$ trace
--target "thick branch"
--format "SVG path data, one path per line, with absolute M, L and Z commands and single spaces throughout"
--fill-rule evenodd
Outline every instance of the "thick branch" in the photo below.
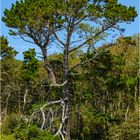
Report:
M 68 118 L 66 112 L 65 113 L 66 107 L 66 106 L 63 100 L 61 103 L 62 109 L 62 113 L 61 122 L 58 130 L 55 135 L 55 136 L 60 135 L 60 138 L 61 136 L 62 140 L 65 140 L 64 136 L 62 131 L 63 125 L 66 119 Z
M 65 101 L 69 99 L 66 98 L 64 99 L 62 99 L 55 101 L 50 102 L 45 104 L 41 107 L 40 108 L 35 110 L 31 115 L 29 122 L 30 123 L 32 121 L 33 117 L 35 114 L 36 113 L 41 112 L 43 121 L 42 120 L 41 130 L 42 130 L 45 124 L 45 115 L 44 108 L 50 105 L 59 104 L 59 102 L 62 107 L 62 113 L 61 122 L 58 130 L 55 135 L 55 136 L 60 135 L 60 138 L 61 136 L 62 140 L 65 140 L 64 137 L 62 130 L 64 123 L 68 117 L 67 116 L 67 110 L 66 112 L 67 109 L 66 108 Z M 53 121 L 53 113 L 52 109 L 50 109 L 51 117 L 49 130 L 51 128 L 51 124 Z
M 36 45 L 35 43 L 29 40 L 25 39 L 25 37 L 22 37 L 24 36 L 19 33 L 16 34 L 19 36 L 20 36 L 20 38 L 26 42 Z
M 68 51 L 71 52 L 72 52 L 76 50 L 81 48 L 82 47 L 90 41 L 101 34 L 102 33 L 112 27 L 113 26 L 109 27 L 103 28 L 102 29 L 101 31 L 97 33 L 93 36 L 89 38 L 81 44 L 78 46 Z
M 60 39 L 56 33 L 57 32 L 55 32 L 49 28 L 47 29 L 54 35 L 58 42 L 64 46 L 65 46 L 65 43 L 61 40 Z
M 59 84 L 56 82 L 56 78 L 55 75 L 53 71 L 50 67 L 48 63 L 45 65 L 46 70 L 47 69 L 50 76 L 50 77 L 52 84 L 51 82 L 50 87 L 57 86 L 55 87 L 60 87 L 65 85 L 67 82 L 67 80 L 62 83 L 63 84 Z
M 92 61 L 99 55 L 97 53 L 94 57 L 83 62 L 81 62 L 77 64 L 68 70 L 70 71 L 78 67 L 79 66 L 83 65 Z
M 41 131 L 43 129 L 45 122 L 45 114 L 43 108 L 40 108 L 42 115 L 43 120 L 41 128 Z
M 43 109 L 47 106 L 57 104 L 62 102 L 63 101 L 67 100 L 67 98 L 63 99 L 62 99 L 55 101 L 49 102 L 45 104 L 41 107 L 39 108 L 42 109 Z M 30 118 L 32 118 L 32 117 L 35 113 L 39 111 L 37 108 L 32 114 Z M 31 119 L 30 120 L 31 122 Z
M 94 57 L 83 62 L 81 62 L 77 64 L 68 70 L 69 71 L 70 71 L 78 67 L 79 66 L 83 65 L 92 61 L 96 59 L 97 57 L 97 56 L 101 55 L 102 51 L 100 53 L 96 53 Z M 106 45 L 105 45 L 102 47 L 100 48 L 103 50 L 116 44 L 111 43 Z
M 57 84 L 56 77 L 53 70 L 52 70 L 51 66 L 48 61 L 47 54 L 47 50 L 45 46 L 43 47 L 41 47 L 42 55 L 43 53 L 44 65 L 45 63 L 44 67 L 47 71 L 49 75 L 51 82 L 50 87 L 55 86 L 64 86 L 67 82 L 68 81 L 63 81 L 65 82 L 61 84 Z

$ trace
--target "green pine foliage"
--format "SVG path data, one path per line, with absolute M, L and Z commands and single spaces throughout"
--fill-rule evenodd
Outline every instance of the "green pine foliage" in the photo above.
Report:
M 37 76 L 38 67 L 39 67 L 38 59 L 36 58 L 36 54 L 35 49 L 29 49 L 29 50 L 24 52 L 23 55 L 24 53 L 24 59 L 21 70 L 21 75 L 22 79 L 26 81 L 30 81 L 34 80 Z

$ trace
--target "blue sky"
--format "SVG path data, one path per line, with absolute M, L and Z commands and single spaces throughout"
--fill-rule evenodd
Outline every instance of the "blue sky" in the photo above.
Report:
M 22 52 L 28 49 L 29 48 L 33 48 L 35 47 L 37 52 L 40 52 L 40 50 L 35 46 L 33 44 L 27 43 L 22 40 L 18 37 L 14 37 L 9 35 L 8 32 L 9 28 L 5 26 L 5 25 L 2 21 L 0 22 L 1 26 L 1 35 L 7 36 L 9 43 L 9 45 L 15 47 L 15 49 L 20 53 L 17 56 L 18 59 L 22 59 L 23 57 Z M 133 23 L 129 24 L 123 24 L 122 27 L 123 27 L 127 30 L 125 30 L 125 35 L 128 36 L 135 34 L 139 32 L 140 32 L 139 27 L 139 16 L 138 16 Z M 12 4 L 13 3 L 17 1 L 15 0 L 1 0 L 1 5 L 0 10 L 1 8 L 0 12 L 1 12 L 0 14 L 2 18 L 3 14 L 5 8 L 10 9 Z M 136 9 L 138 13 L 139 11 L 139 7 L 140 5 L 139 0 L 119 0 L 119 2 L 125 5 L 130 6 L 134 6 Z M 49 53 L 52 53 L 56 50 L 51 50 L 50 48 Z

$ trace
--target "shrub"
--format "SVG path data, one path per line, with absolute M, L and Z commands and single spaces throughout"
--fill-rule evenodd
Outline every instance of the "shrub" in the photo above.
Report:
M 59 140 L 59 138 L 57 137 L 55 137 L 50 133 L 46 130 L 42 130 L 35 125 L 32 125 L 28 126 L 28 125 L 24 123 L 22 124 L 17 128 L 15 129 L 14 134 L 16 138 L 16 140 Z
M 8 135 L 12 134 L 14 130 L 17 126 L 18 125 L 20 120 L 19 116 L 15 115 L 16 114 L 11 114 L 11 115 L 5 118 L 2 123 L 2 131 L 1 129 L 2 134 L 7 135 Z

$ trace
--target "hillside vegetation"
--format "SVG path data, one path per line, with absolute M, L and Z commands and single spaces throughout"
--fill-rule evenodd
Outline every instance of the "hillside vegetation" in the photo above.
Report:
M 138 103 L 139 99 L 138 86 L 138 48 L 139 36 L 137 35 L 130 37 L 137 42 L 136 43 L 128 44 L 120 37 L 121 41 L 114 46 L 108 48 L 98 57 L 94 60 L 84 65 L 69 73 L 70 83 L 69 89 L 71 98 L 70 121 L 70 133 L 72 139 L 87 140 L 93 139 L 122 140 L 138 140 L 139 133 L 138 126 L 139 108 Z M 42 125 L 43 119 L 40 108 L 49 101 L 59 100 L 63 96 L 61 91 L 63 87 L 49 87 L 49 80 L 47 72 L 43 68 L 43 63 L 36 58 L 36 54 L 34 49 L 30 49 L 24 53 L 24 61 L 19 61 L 14 58 L 17 53 L 13 48 L 9 46 L 6 38 L 1 37 L 1 54 L 2 58 L 1 63 L 1 115 L 2 140 L 12 140 L 16 139 L 23 140 L 33 139 L 40 140 L 46 140 L 56 139 L 58 138 L 53 136 L 60 127 L 61 117 L 61 110 L 63 109 L 56 104 L 49 105 L 44 108 L 44 112 L 49 116 L 45 116 L 45 122 L 42 130 L 40 129 Z M 62 54 L 54 54 L 49 57 L 52 66 L 55 71 L 59 81 L 61 81 L 62 69 Z M 71 65 L 84 61 L 84 59 L 89 59 L 95 54 L 86 54 L 81 51 L 71 54 L 69 61 Z

